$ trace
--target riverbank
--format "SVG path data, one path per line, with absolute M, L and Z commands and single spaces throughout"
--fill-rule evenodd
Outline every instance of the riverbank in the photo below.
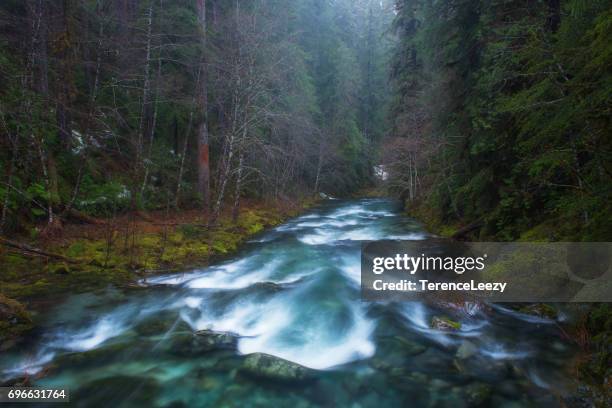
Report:
M 235 222 L 230 213 L 222 213 L 215 227 L 209 228 L 204 215 L 198 210 L 168 212 L 132 213 L 93 224 L 67 224 L 52 236 L 26 240 L 23 236 L 11 240 L 26 244 L 28 248 L 38 250 L 39 253 L 0 244 L 0 350 L 10 347 L 23 335 L 36 326 L 36 312 L 66 295 L 102 288 L 108 285 L 131 286 L 138 279 L 157 274 L 207 265 L 211 261 L 231 254 L 250 237 L 268 228 L 279 224 L 314 204 L 312 198 L 298 201 L 270 202 L 246 201 Z
M 567 401 L 570 406 L 608 406 L 612 398 L 610 391 L 612 384 L 612 353 L 609 346 L 612 338 L 612 306 L 607 303 L 594 303 L 592 304 L 575 304 L 577 313 L 572 320 L 558 324 L 566 337 L 579 347 L 582 353 L 573 361 L 569 362 L 568 366 L 580 384 Z M 406 214 L 421 221 L 427 230 L 439 236 L 467 241 L 503 241 L 508 240 L 503 235 L 491 234 L 487 231 L 485 223 L 477 221 L 469 223 L 458 221 L 448 222 L 436 213 L 436 209 L 421 202 L 406 202 L 404 207 Z M 532 242 L 561 241 L 576 241 L 576 229 L 573 225 L 569 226 L 551 221 L 543 223 L 521 233 L 518 241 Z M 550 310 L 550 305 L 543 304 L 525 305 L 522 309 L 540 309 L 542 305 Z

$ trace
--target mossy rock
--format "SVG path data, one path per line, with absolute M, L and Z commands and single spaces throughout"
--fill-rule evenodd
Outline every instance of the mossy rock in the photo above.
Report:
M 477 354 L 478 350 L 477 346 L 475 344 L 468 340 L 464 340 L 458 349 L 455 356 L 459 359 L 462 360 L 467 359 Z
M 213 350 L 218 349 L 236 349 L 239 337 L 237 334 L 230 332 L 219 332 L 211 330 L 200 330 L 195 333 L 199 348 L 209 349 Z
M 185 357 L 196 356 L 214 351 L 229 350 L 236 350 L 238 338 L 237 334 L 226 332 L 217 332 L 210 330 L 203 330 L 195 333 L 188 331 L 175 332 L 170 338 L 168 344 L 168 350 L 173 354 Z
M 461 329 L 461 323 L 452 320 L 446 317 L 442 317 L 434 316 L 431 321 L 430 326 L 434 329 L 445 331 L 456 331 Z
M 530 315 L 539 317 L 554 320 L 558 318 L 558 314 L 556 309 L 550 305 L 543 303 L 537 303 L 535 304 L 530 304 L 522 306 L 518 309 L 519 312 Z
M 6 297 L 0 294 L 0 350 L 4 350 L 12 347 L 23 334 L 32 329 L 33 326 L 30 314 L 22 304 L 12 299 Z
M 31 322 L 31 318 L 29 314 L 25 308 L 22 304 L 13 299 L 8 298 L 1 294 L 0 295 L 0 320 L 6 320 L 8 321 L 13 320 L 16 322 Z
M 262 353 L 255 353 L 247 356 L 243 363 L 240 371 L 257 377 L 284 382 L 300 382 L 313 380 L 315 377 L 315 371 L 295 363 L 270 355 Z

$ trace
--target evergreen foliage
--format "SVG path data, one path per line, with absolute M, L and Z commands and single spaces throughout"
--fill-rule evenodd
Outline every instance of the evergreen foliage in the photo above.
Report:
M 531 0 L 449 1 L 399 0 L 395 25 L 400 41 L 395 52 L 393 72 L 396 86 L 394 135 L 413 142 L 405 145 L 416 150 L 425 188 L 419 190 L 421 202 L 437 211 L 436 217 L 443 222 L 484 222 L 479 236 L 501 239 L 608 240 L 612 229 L 612 201 L 610 116 L 612 8 L 609 1 L 561 1 L 535 1 Z M 396 185 L 405 187 L 405 172 L 395 172 Z M 414 125 L 415 116 L 422 121 Z

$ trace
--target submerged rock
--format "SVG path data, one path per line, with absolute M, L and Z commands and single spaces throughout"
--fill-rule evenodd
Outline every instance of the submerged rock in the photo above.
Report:
M 550 305 L 542 303 L 537 303 L 535 304 L 531 304 L 520 307 L 518 311 L 522 313 L 547 319 L 556 320 L 558 316 L 557 310 Z
M 254 353 L 247 356 L 243 363 L 240 371 L 248 374 L 269 379 L 289 382 L 314 380 L 315 376 L 315 371 L 311 369 L 278 357 L 262 353 Z
M 459 359 L 466 359 L 471 357 L 477 353 L 478 352 L 478 348 L 472 342 L 468 340 L 464 340 L 458 349 L 456 353 L 456 357 Z
M 164 335 L 170 331 L 178 333 L 181 332 L 191 332 L 192 330 L 188 324 L 182 320 L 177 322 L 176 318 L 173 314 L 167 313 L 169 314 L 161 314 L 143 321 L 136 325 L 134 329 L 139 335 L 144 336 Z
M 439 330 L 446 331 L 455 331 L 461 329 L 461 323 L 457 322 L 445 317 L 440 317 L 434 316 L 432 319 L 430 324 L 432 328 Z
M 475 407 L 482 406 L 490 398 L 492 393 L 492 389 L 490 385 L 482 383 L 473 383 L 464 387 L 464 392 L 466 401 L 470 407 Z
M 402 352 L 410 356 L 414 356 L 422 353 L 426 351 L 427 347 L 421 344 L 411 340 L 405 338 L 401 336 L 395 336 L 394 338 L 399 346 Z
M 282 285 L 269 281 L 264 281 L 262 282 L 258 282 L 253 285 L 253 287 L 258 288 L 263 290 L 267 290 L 273 292 L 278 292 L 283 290 L 283 289 Z

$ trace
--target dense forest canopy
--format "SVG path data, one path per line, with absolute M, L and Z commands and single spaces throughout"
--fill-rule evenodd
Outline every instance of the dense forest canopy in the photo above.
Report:
M 2 1 L 0 12 L 2 39 L 0 46 L 0 165 L 1 229 L 11 231 L 26 223 L 48 221 L 51 226 L 68 217 L 107 216 L 124 210 L 203 206 L 216 217 L 225 205 L 237 208 L 243 195 L 261 198 L 293 197 L 322 191 L 333 195 L 351 192 L 370 181 L 375 147 L 387 130 L 388 62 L 392 40 L 388 27 L 394 16 L 393 3 L 368 0 L 248 0 L 232 1 L 210 0 L 58 0 Z
M 394 55 L 393 72 L 395 97 L 392 110 L 394 138 L 387 144 L 386 155 L 393 189 L 411 201 L 414 208 L 427 208 L 428 216 L 444 224 L 460 220 L 479 229 L 480 238 L 567 240 L 609 240 L 612 223 L 612 141 L 610 125 L 612 46 L 612 6 L 608 0 L 516 0 L 460 1 L 398 0 L 395 28 L 400 40 Z
M 241 197 L 285 199 L 321 192 L 344 196 L 372 183 L 374 164 L 384 163 L 389 191 L 406 199 L 419 216 L 443 223 L 473 224 L 481 238 L 518 239 L 604 239 L 611 226 L 610 49 L 612 12 L 609 0 L 505 0 L 473 1 L 443 0 L 233 0 L 115 0 L 11 1 L 0 5 L 1 42 L 0 47 L 0 166 L 1 230 L 15 231 L 28 224 L 108 215 L 133 209 L 202 208 L 215 220 L 223 209 L 239 209 Z

